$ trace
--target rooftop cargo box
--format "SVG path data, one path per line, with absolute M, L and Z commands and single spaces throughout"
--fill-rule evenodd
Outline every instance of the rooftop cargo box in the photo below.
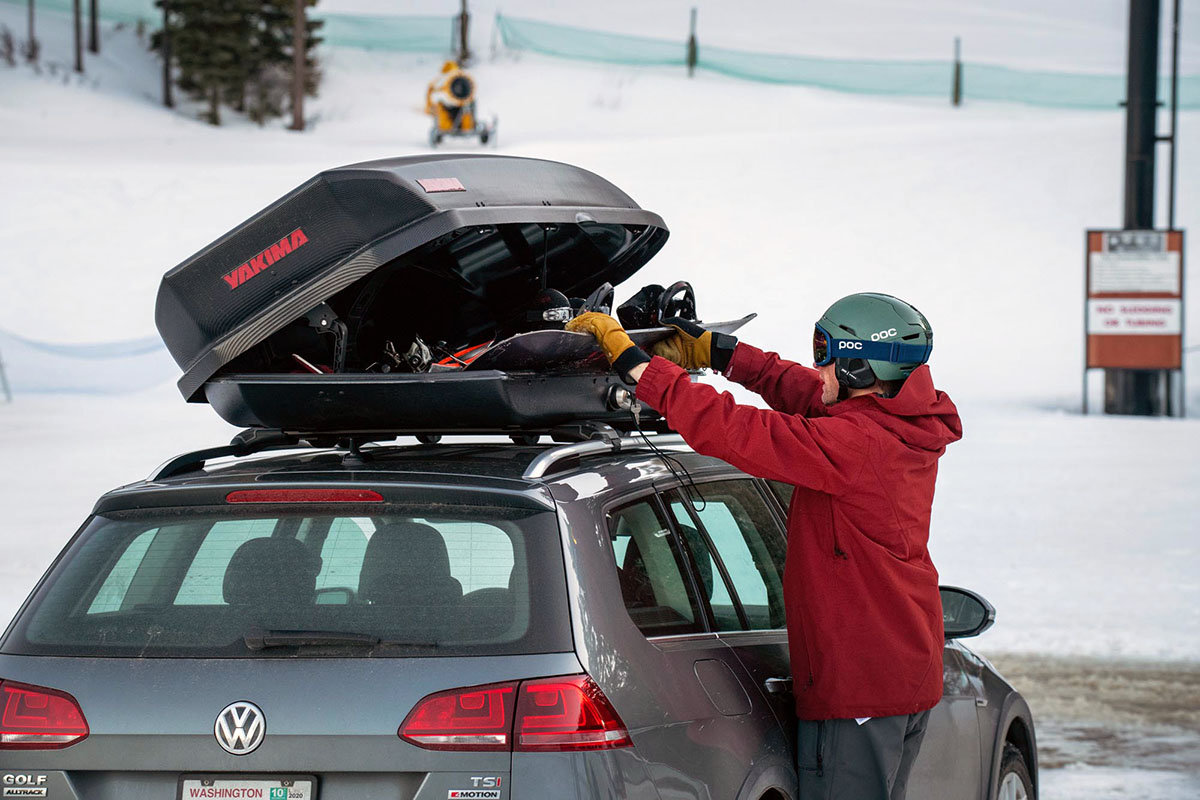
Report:
M 522 369 L 470 368 L 456 353 L 502 340 L 519 330 L 534 297 L 547 286 L 572 297 L 587 297 L 606 283 L 619 284 L 643 266 L 663 245 L 669 233 L 660 217 L 643 209 L 610 182 L 579 168 L 549 161 L 488 155 L 433 155 L 368 162 L 324 171 L 164 275 L 158 295 L 155 322 L 171 354 L 184 372 L 178 386 L 188 402 L 208 402 L 231 424 L 301 431 L 513 431 L 545 429 L 580 418 L 629 417 L 608 404 L 616 381 L 593 348 L 575 362 L 524 363 Z M 433 358 L 423 366 L 410 366 L 402 356 L 419 342 Z

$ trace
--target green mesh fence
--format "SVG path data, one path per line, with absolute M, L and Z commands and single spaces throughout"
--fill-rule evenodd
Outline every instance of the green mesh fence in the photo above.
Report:
M 318 8 L 313 13 L 313 18 L 324 20 L 325 24 L 319 34 L 327 45 L 396 52 L 435 53 L 448 53 L 452 50 L 453 20 L 451 16 L 377 16 L 322 13 Z M 154 5 L 154 0 L 99 0 L 100 17 L 109 22 L 134 23 L 141 19 L 153 28 L 159 27 L 163 11 Z M 73 14 L 73 0 L 36 0 L 36 13 L 51 12 Z M 6 4 L 26 6 L 29 0 L 0 0 Z
M 316 18 L 324 19 L 325 24 L 319 34 L 328 45 L 395 52 L 445 53 L 452 50 L 453 22 L 451 16 L 381 16 L 314 14 Z
M 601 32 L 523 19 L 516 19 L 497 14 L 495 22 L 505 46 L 514 49 L 527 50 L 558 57 L 621 64 L 672 66 L 683 66 L 686 62 L 686 49 L 682 43 L 643 37 Z
M 697 68 L 737 78 L 762 82 L 807 86 L 860 94 L 948 98 L 951 92 L 953 61 L 853 60 L 748 52 L 709 46 L 699 42 Z M 1055 108 L 1116 109 L 1125 97 L 1124 75 L 1098 75 L 1012 69 L 1000 66 L 965 63 L 963 67 L 963 97 L 969 100 L 1008 101 Z M 496 24 L 505 47 L 578 60 L 635 65 L 685 66 L 687 46 L 683 40 L 676 42 L 592 31 L 578 28 L 497 15 Z M 1179 109 L 1200 109 L 1200 76 L 1179 77 Z M 1169 78 L 1161 79 L 1160 99 L 1169 100 Z

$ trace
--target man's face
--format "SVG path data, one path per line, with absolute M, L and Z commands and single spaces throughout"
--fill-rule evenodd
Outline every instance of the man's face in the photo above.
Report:
M 839 390 L 839 385 L 836 378 L 835 367 L 834 362 L 816 368 L 822 380 L 823 384 L 821 400 L 824 405 L 832 405 L 838 402 Z

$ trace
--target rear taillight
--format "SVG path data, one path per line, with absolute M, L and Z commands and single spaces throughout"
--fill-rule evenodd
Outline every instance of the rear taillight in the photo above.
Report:
M 0 749 L 61 749 L 75 744 L 88 736 L 89 729 L 80 706 L 71 695 L 51 689 L 0 680 Z
M 238 490 L 229 493 L 226 498 L 227 503 L 381 503 L 385 500 L 379 493 L 370 490 L 350 489 L 258 489 L 254 490 Z
M 590 677 L 583 675 L 522 683 L 517 706 L 515 729 L 515 749 L 519 751 L 562 751 L 607 749 L 625 747 L 632 744 L 624 724 L 608 700 Z
M 516 684 L 497 684 L 442 692 L 424 698 L 410 713 L 399 730 L 400 737 L 423 748 L 443 750 L 510 750 L 516 690 Z
M 557 751 L 599 750 L 632 746 L 629 734 L 615 710 L 596 684 L 586 674 L 551 679 L 473 687 L 430 695 L 418 703 L 399 728 L 400 738 L 424 748 L 440 750 Z

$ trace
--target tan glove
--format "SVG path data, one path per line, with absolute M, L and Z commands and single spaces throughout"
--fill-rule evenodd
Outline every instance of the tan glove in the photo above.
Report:
M 587 312 L 570 320 L 564 328 L 568 331 L 589 333 L 594 336 L 609 362 L 623 379 L 633 367 L 649 361 L 650 357 L 635 344 L 616 319 L 598 312 Z
M 727 366 L 737 342 L 735 337 L 722 334 L 715 334 L 702 328 L 694 322 L 678 318 L 665 318 L 661 323 L 675 329 L 676 333 L 669 338 L 655 344 L 651 350 L 653 354 L 664 358 L 688 370 L 713 368 L 723 372 Z

